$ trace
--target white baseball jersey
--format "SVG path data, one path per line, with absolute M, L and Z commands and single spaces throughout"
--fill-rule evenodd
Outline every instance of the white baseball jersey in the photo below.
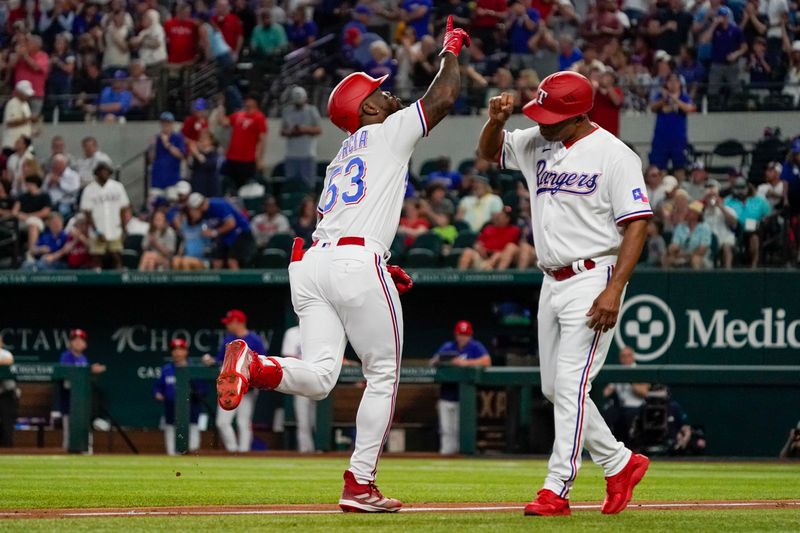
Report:
M 313 235 L 313 239 L 334 241 L 342 237 L 362 237 L 378 244 L 386 251 L 390 247 L 398 228 L 408 176 L 408 162 L 418 141 L 429 132 L 422 101 L 416 103 L 389 116 L 383 123 L 364 126 L 345 139 L 339 152 L 327 168 L 324 188 L 317 211 L 322 217 Z
M 555 269 L 570 265 L 576 261 L 604 256 L 616 256 L 623 237 L 618 226 L 624 222 L 652 216 L 652 211 L 646 193 L 640 158 L 617 138 L 598 126 L 584 137 L 568 145 L 560 142 L 549 142 L 541 136 L 537 127 L 505 133 L 500 160 L 501 168 L 520 170 L 526 178 L 530 192 L 534 242 L 542 269 Z

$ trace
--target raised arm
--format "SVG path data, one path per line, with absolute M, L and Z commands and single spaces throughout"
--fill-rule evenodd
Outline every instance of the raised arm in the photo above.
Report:
M 447 19 L 446 33 L 444 38 L 443 49 L 441 53 L 442 59 L 440 65 L 439 72 L 422 98 L 422 103 L 425 110 L 429 129 L 433 128 L 449 113 L 461 90 L 460 69 L 458 62 L 458 54 L 463 44 L 470 45 L 470 38 L 466 31 L 460 28 L 454 28 L 452 16 Z
M 499 160 L 503 142 L 505 123 L 513 112 L 514 104 L 514 98 L 512 94 L 508 93 L 502 93 L 501 95 L 494 97 L 489 100 L 489 118 L 481 132 L 478 145 L 478 153 L 479 157 L 491 161 L 497 161 Z

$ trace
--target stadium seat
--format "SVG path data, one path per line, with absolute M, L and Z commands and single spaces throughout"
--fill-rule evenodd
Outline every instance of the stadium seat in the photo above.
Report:
M 256 197 L 242 198 L 243 203 L 245 208 L 251 216 L 265 212 L 264 211 L 264 203 L 265 197 L 263 196 Z
M 437 257 L 441 254 L 443 243 L 442 237 L 432 232 L 428 232 L 418 236 L 414 241 L 408 254 L 415 249 L 427 249 L 434 253 Z
M 275 249 L 284 251 L 288 255 L 292 247 L 294 236 L 288 233 L 279 233 L 272 236 L 267 243 L 265 247 L 267 249 Z
M 422 248 L 412 248 L 408 253 L 405 260 L 404 266 L 408 268 L 434 268 L 438 266 L 439 255 L 428 249 Z
M 267 248 L 263 250 L 256 256 L 254 264 L 255 268 L 267 269 L 276 268 L 286 268 L 289 263 L 289 256 L 287 252 L 283 250 L 274 248 Z
M 731 166 L 739 170 L 746 165 L 748 152 L 744 146 L 740 141 L 733 139 L 728 139 L 716 145 L 708 157 L 708 161 L 706 165 L 706 170 L 711 174 L 726 174 Z M 725 164 L 719 164 L 719 158 L 726 159 Z
M 785 111 L 793 109 L 794 105 L 793 97 L 791 95 L 777 94 L 770 94 L 763 99 L 759 106 L 759 111 Z
M 391 256 L 401 262 L 406 252 L 407 248 L 405 242 L 405 237 L 400 235 L 395 235 L 394 239 L 390 248 Z
M 506 174 L 498 174 L 498 188 L 502 195 L 504 195 L 509 192 L 516 192 L 516 186 L 517 180 L 514 175 Z
M 279 199 L 281 208 L 284 211 L 294 212 L 299 206 L 302 201 L 308 194 L 307 192 L 285 192 L 281 194 Z
M 456 268 L 459 260 L 464 250 L 473 246 L 477 238 L 478 234 L 477 233 L 468 230 L 459 232 L 459 233 L 448 255 L 443 257 L 443 267 Z
M 453 224 L 455 228 L 460 232 L 458 233 L 465 231 L 471 231 L 471 227 L 465 221 L 461 220 L 462 221 L 454 221 Z
M 123 248 L 128 250 L 132 250 L 137 252 L 141 252 L 144 235 L 137 235 L 128 235 L 125 239 L 123 244 Z
M 311 191 L 308 185 L 305 181 L 298 179 L 288 179 L 282 184 L 281 193 L 292 193 L 301 192 L 305 194 L 310 194 Z

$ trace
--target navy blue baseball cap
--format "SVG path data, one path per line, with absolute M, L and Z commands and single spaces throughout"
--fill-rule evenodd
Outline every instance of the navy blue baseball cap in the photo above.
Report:
M 195 99 L 192 105 L 192 109 L 195 111 L 203 111 L 208 109 L 208 105 L 206 100 L 203 98 L 199 98 Z
M 128 75 L 126 71 L 119 69 L 121 70 L 116 70 L 114 73 L 114 79 L 118 80 L 127 79 Z
M 717 15 L 720 16 L 730 17 L 731 13 L 731 9 L 726 6 L 722 6 L 717 10 Z
M 159 119 L 160 121 L 165 122 L 174 122 L 175 118 L 173 114 L 169 111 L 165 111 L 160 114 Z

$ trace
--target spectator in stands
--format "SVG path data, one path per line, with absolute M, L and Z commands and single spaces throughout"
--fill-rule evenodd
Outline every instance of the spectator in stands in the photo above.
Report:
M 46 93 L 50 98 L 68 95 L 72 93 L 72 86 L 73 76 L 75 72 L 76 58 L 74 54 L 70 49 L 70 43 L 73 35 L 69 33 L 59 33 L 55 38 L 53 51 L 50 56 L 50 68 L 47 82 Z M 65 100 L 57 100 L 56 104 L 60 106 L 68 106 L 69 102 Z
M 705 69 L 703 65 L 697 58 L 697 53 L 695 49 L 685 44 L 680 47 L 680 53 L 676 67 L 676 71 L 684 80 L 686 90 L 692 100 L 697 101 L 699 95 L 700 87 L 704 82 L 706 75 Z
M 53 157 L 50 169 L 45 178 L 44 189 L 49 194 L 52 206 L 64 217 L 70 217 L 74 211 L 81 182 L 80 177 L 76 171 L 69 167 L 69 161 L 65 155 L 56 153 Z
M 614 383 L 606 385 L 603 391 L 603 396 L 606 401 L 603 410 L 602 415 L 615 437 L 629 446 L 632 445 L 631 431 L 635 420 L 639 414 L 651 387 L 649 383 Z M 636 367 L 634 350 L 629 346 L 624 346 L 619 353 L 619 362 L 622 367 Z
M 192 112 L 184 121 L 181 130 L 184 138 L 189 146 L 198 141 L 201 132 L 209 129 L 208 112 L 208 104 L 205 98 L 197 98 L 192 103 Z
M 650 106 L 651 110 L 657 114 L 655 128 L 650 156 L 650 164 L 655 165 L 662 170 L 670 168 L 667 164 L 671 163 L 672 172 L 678 180 L 682 181 L 685 176 L 686 158 L 685 153 L 688 143 L 688 124 L 687 115 L 695 111 L 695 107 L 690 97 L 681 87 L 681 81 L 678 75 L 673 73 L 667 79 L 657 97 L 653 99 Z
M 180 231 L 181 241 L 177 252 L 172 260 L 172 269 L 182 271 L 196 271 L 208 268 L 207 250 L 209 249 L 211 243 L 209 239 L 203 236 L 203 225 L 200 221 L 192 222 L 185 217 L 181 217 L 180 221 Z
M 219 196 L 221 191 L 219 171 L 220 155 L 214 137 L 208 129 L 204 129 L 199 133 L 198 142 L 189 142 L 189 165 L 191 172 L 190 182 L 193 190 L 209 197 Z
M 434 180 L 427 185 L 426 192 L 426 198 L 421 204 L 422 214 L 429 219 L 434 227 L 444 227 L 451 224 L 455 214 L 455 207 L 452 201 L 447 195 L 447 189 L 445 185 L 438 180 Z
M 590 119 L 598 125 L 616 136 L 619 136 L 620 128 L 620 115 L 624 100 L 624 94 L 621 88 L 617 84 L 617 78 L 615 73 L 611 70 L 607 68 L 599 75 L 599 82 L 593 82 L 595 89 L 595 98 L 594 105 L 589 114 Z
M 773 213 L 779 212 L 783 205 L 786 194 L 785 192 L 786 184 L 781 178 L 783 167 L 779 162 L 773 161 L 768 163 L 764 171 L 764 176 L 765 182 L 759 185 L 757 189 L 757 194 L 765 198 L 769 203 Z
M 682 189 L 678 188 L 673 191 L 672 197 L 667 199 L 662 205 L 662 220 L 664 223 L 665 231 L 672 232 L 677 226 L 686 222 L 686 218 L 689 208 L 690 201 L 688 193 Z
M 69 334 L 69 340 L 68 349 L 61 353 L 59 360 L 59 364 L 69 366 L 90 367 L 91 374 L 96 375 L 103 373 L 107 370 L 105 365 L 98 363 L 89 364 L 87 358 L 84 354 L 88 347 L 88 336 L 85 330 L 81 329 L 72 329 Z M 69 439 L 69 432 L 70 397 L 71 385 L 68 380 L 63 380 L 61 384 L 59 397 L 60 409 L 62 417 L 62 446 L 65 450 L 68 449 Z M 91 446 L 91 434 L 90 436 L 90 448 Z
M 31 255 L 40 234 L 44 229 L 44 221 L 49 215 L 51 211 L 51 204 L 49 196 L 42 189 L 43 181 L 41 176 L 33 175 L 25 178 L 24 183 L 25 192 L 19 195 L 12 211 L 13 216 L 18 219 L 20 230 L 27 232 L 27 252 Z
M 288 40 L 286 32 L 282 25 L 275 22 L 269 9 L 263 8 L 259 11 L 261 24 L 256 27 L 253 32 L 250 41 L 251 52 L 257 57 L 264 59 L 272 58 L 281 54 L 288 48 Z
M 258 389 L 252 388 L 243 397 L 238 407 L 231 411 L 219 409 L 216 415 L 216 424 L 226 450 L 230 452 L 249 452 L 252 444 L 252 420 L 258 393 Z M 248 328 L 246 315 L 243 311 L 236 309 L 230 309 L 220 321 L 225 325 L 226 333 L 215 359 L 208 354 L 203 355 L 203 363 L 209 366 L 222 364 L 226 345 L 234 340 L 243 339 L 251 350 L 258 354 L 267 354 L 267 345 L 262 336 Z M 236 419 L 238 434 L 238 443 L 232 424 L 234 418 Z
M 462 179 L 461 173 L 452 169 L 452 163 L 450 158 L 446 156 L 440 156 L 437 161 L 437 169 L 426 176 L 423 176 L 426 184 L 438 183 L 450 190 L 457 191 L 460 187 Z
M 663 266 L 667 268 L 672 267 L 690 267 L 695 270 L 712 268 L 711 255 L 712 234 L 709 226 L 702 221 L 704 206 L 701 201 L 694 201 L 689 204 L 685 222 L 677 225 L 674 230 L 671 242 L 663 259 Z
M 484 46 L 484 50 L 489 54 L 494 53 L 497 47 L 497 31 L 505 21 L 506 13 L 508 5 L 506 0 L 478 0 L 473 14 L 472 27 L 470 33 L 473 38 L 480 39 Z
M 38 24 L 38 33 L 44 38 L 44 44 L 46 49 L 52 49 L 55 37 L 61 33 L 71 31 L 74 23 L 75 14 L 72 10 L 71 6 L 63 0 L 54 0 L 51 5 L 52 9 L 42 9 Z
M 618 10 L 617 3 L 613 0 L 599 0 L 594 9 L 591 9 L 581 27 L 581 35 L 586 42 L 594 46 L 596 50 L 601 51 L 607 43 L 614 39 L 620 38 L 624 32 L 624 28 L 618 14 Z
M 748 251 L 750 266 L 755 269 L 758 265 L 760 250 L 759 224 L 772 212 L 769 202 L 763 197 L 755 194 L 755 189 L 745 178 L 740 176 L 735 180 L 731 195 L 725 199 L 724 204 L 735 212 L 738 220 L 738 232 Z
M 458 264 L 459 270 L 467 270 L 473 268 L 481 270 L 507 270 L 517 258 L 519 253 L 519 244 L 521 237 L 521 231 L 519 227 L 513 224 L 512 209 L 507 206 L 492 215 L 491 223 L 484 227 L 473 247 L 464 250 Z
M 521 0 L 511 0 L 507 11 L 505 24 L 507 29 L 510 53 L 508 66 L 512 71 L 517 72 L 525 68 L 534 68 L 534 58 L 532 52 L 537 46 L 536 40 L 540 27 L 540 15 L 537 10 L 529 7 L 529 2 Z
M 14 150 L 9 156 L 6 162 L 6 179 L 12 186 L 12 192 L 15 194 L 21 194 L 24 190 L 24 180 L 25 174 L 24 167 L 25 161 L 34 161 L 32 142 L 30 138 L 25 136 L 20 136 L 14 144 Z
M 249 43 L 254 29 L 257 23 L 256 14 L 249 4 L 248 0 L 235 0 L 234 5 L 234 13 L 240 20 L 242 25 L 243 45 Z
M 120 269 L 122 265 L 121 253 L 123 248 L 124 230 L 123 226 L 124 212 L 130 209 L 130 202 L 125 188 L 120 182 L 110 179 L 113 171 L 110 165 L 101 161 L 94 168 L 95 181 L 89 184 L 84 188 L 80 202 L 80 208 L 86 215 L 89 225 L 92 229 L 92 240 L 90 246 L 90 253 L 100 265 L 107 256 L 113 268 Z
M 265 247 L 273 236 L 279 233 L 291 233 L 291 228 L 290 223 L 286 216 L 282 213 L 281 208 L 274 196 L 269 196 L 265 198 L 264 207 L 264 212 L 253 217 L 250 223 L 250 227 L 257 246 L 261 248 Z
M 93 259 L 89 252 L 89 248 L 91 244 L 91 239 L 89 235 L 89 227 L 87 217 L 82 213 L 77 213 L 70 221 L 70 225 L 67 229 L 68 237 L 67 243 L 59 253 L 63 253 L 66 258 L 67 266 L 71 269 L 80 269 L 87 268 L 93 265 Z
M 64 230 L 63 220 L 60 214 L 56 212 L 52 212 L 47 216 L 46 226 L 46 230 L 41 233 L 31 251 L 30 255 L 23 268 L 34 270 L 56 270 L 66 267 L 66 262 L 62 260 L 64 255 L 61 251 L 67 243 L 68 237 Z
M 730 208 L 725 205 L 720 193 L 720 186 L 718 180 L 707 180 L 705 185 L 706 193 L 702 201 L 705 206 L 703 217 L 704 221 L 709 227 L 716 238 L 719 251 L 720 261 L 723 268 L 728 269 L 732 268 L 734 251 L 736 243 L 736 238 L 731 228 L 737 225 L 736 213 Z
M 574 38 L 570 35 L 566 34 L 559 35 L 559 51 L 558 62 L 559 70 L 571 70 L 574 64 L 583 59 L 583 55 L 580 49 L 575 44 Z
M 779 454 L 779 459 L 787 459 L 800 457 L 800 422 L 798 422 L 796 428 L 790 429 L 788 438 Z
M 16 422 L 19 399 L 20 395 L 16 385 L 16 381 L 12 379 L 0 380 L 0 447 L 5 448 L 9 448 L 13 447 L 14 430 Z M 14 362 L 14 358 L 11 352 L 4 348 L 2 335 L 0 335 L 0 366 L 11 366 Z
M 644 179 L 646 186 L 648 198 L 656 216 L 658 216 L 658 207 L 666 197 L 666 186 L 664 183 L 664 176 L 660 169 L 654 165 L 649 165 L 644 174 Z M 675 185 L 677 188 L 677 179 Z
M 430 28 L 431 16 L 433 12 L 433 4 L 432 0 L 403 0 L 400 7 L 400 18 L 409 26 L 413 28 L 419 40 L 430 34 Z
M 32 111 L 28 101 L 34 96 L 34 91 L 30 81 L 23 80 L 16 83 L 12 97 L 6 103 L 3 113 L 3 129 L 2 144 L 3 154 L 7 156 L 13 152 L 16 141 L 23 136 L 31 139 L 33 132 L 33 125 L 37 120 Z
M 63 156 L 66 160 L 69 167 L 72 168 L 76 161 L 73 155 L 68 152 L 64 138 L 60 135 L 56 135 L 51 140 L 50 155 L 43 164 L 43 169 L 48 172 L 52 167 L 53 160 L 59 155 Z
M 154 79 L 159 79 L 161 67 L 167 62 L 166 37 L 163 26 L 161 24 L 159 11 L 155 9 L 147 9 L 141 21 L 141 30 L 133 37 L 128 41 L 131 47 L 138 50 L 138 57 L 145 65 L 147 74 Z
M 197 59 L 199 51 L 198 46 L 199 37 L 197 24 L 192 18 L 192 7 L 190 3 L 179 2 L 175 9 L 175 16 L 164 23 L 164 29 L 166 40 L 168 61 L 171 66 L 182 66 L 194 63 Z
M 215 63 L 218 78 L 224 82 L 219 85 L 226 86 L 227 77 L 232 75 L 236 60 L 233 49 L 227 43 L 215 20 L 210 18 L 207 13 L 201 13 L 199 16 L 201 23 L 198 29 L 198 33 L 200 40 L 201 49 L 206 59 Z
M 371 50 L 371 46 L 377 42 L 382 42 L 381 38 L 376 34 L 368 32 L 363 34 L 358 28 L 352 27 L 346 31 L 344 35 L 342 51 L 346 66 L 356 70 L 364 70 L 373 60 Z
M 302 200 L 297 208 L 297 215 L 292 226 L 293 233 L 298 237 L 302 238 L 307 245 L 313 241 L 313 233 L 316 227 L 317 218 L 316 203 L 312 197 L 306 195 Z
M 190 222 L 204 221 L 213 225 L 202 232 L 204 237 L 215 240 L 214 258 L 212 264 L 215 269 L 226 267 L 231 270 L 237 270 L 249 266 L 256 252 L 256 246 L 247 218 L 225 198 L 208 198 L 194 191 L 190 196 L 187 204 Z
M 647 239 L 645 247 L 646 251 L 645 258 L 645 265 L 655 267 L 661 266 L 667 247 L 663 235 L 663 223 L 658 219 L 654 217 L 648 221 L 647 232 Z
M 121 9 L 110 13 L 110 21 L 105 28 L 103 35 L 103 51 L 102 66 L 105 77 L 111 77 L 119 70 L 127 70 L 130 64 L 131 57 L 131 53 L 128 41 L 130 37 L 130 29 L 126 24 L 126 12 Z
M 160 132 L 153 139 L 150 145 L 149 154 L 152 161 L 151 174 L 151 184 L 153 188 L 164 190 L 176 184 L 181 178 L 181 166 L 187 146 L 181 133 L 174 131 L 174 115 L 170 112 L 162 112 L 159 118 Z
M 672 56 L 677 56 L 680 51 L 681 45 L 687 43 L 693 20 L 692 14 L 686 10 L 682 0 L 670 0 L 665 7 L 659 8 L 654 17 L 649 20 L 647 31 L 650 37 L 654 39 L 655 49 L 663 50 Z
M 81 62 L 80 60 L 78 65 L 82 65 L 73 83 L 74 90 L 78 95 L 74 108 L 83 110 L 88 121 L 94 113 L 98 97 L 104 88 L 102 73 L 94 57 Z
M 769 63 L 767 57 L 767 40 L 762 37 L 756 37 L 753 43 L 747 59 L 747 65 L 749 72 L 749 90 L 755 94 L 765 95 L 769 93 L 772 86 L 773 68 Z
M 454 330 L 454 340 L 446 342 L 439 348 L 430 361 L 431 366 L 452 365 L 462 367 L 489 367 L 492 363 L 489 353 L 485 346 L 473 338 L 474 332 L 472 324 L 464 319 L 456 323 Z M 440 444 L 439 453 L 443 455 L 451 455 L 459 453 L 459 421 L 460 409 L 458 385 L 454 383 L 443 383 L 440 388 L 440 399 L 437 405 L 439 420 Z
M 784 36 L 789 18 L 790 11 L 789 2 L 785 0 L 758 2 L 759 14 L 765 17 L 765 22 L 767 27 L 765 37 L 766 59 L 767 63 L 776 68 L 780 67 L 783 60 L 783 54 Z M 795 13 L 798 7 L 795 3 Z
M 731 10 L 725 6 L 721 6 L 717 11 L 712 22 L 701 36 L 701 43 L 711 43 L 710 56 L 711 64 L 709 72 L 708 91 L 710 95 L 718 95 L 724 87 L 732 93 L 738 93 L 741 89 L 739 77 L 739 60 L 747 51 L 747 44 L 744 39 L 741 29 L 731 21 Z
M 249 94 L 244 101 L 244 109 L 233 113 L 228 116 L 220 116 L 220 125 L 231 128 L 231 140 L 227 151 L 225 164 L 222 169 L 223 174 L 232 180 L 237 190 L 256 175 L 256 171 L 262 169 L 262 160 L 267 131 L 267 119 L 259 109 L 258 98 L 255 94 Z
M 154 398 L 163 404 L 164 413 L 163 418 L 164 438 L 167 455 L 175 455 L 175 417 L 176 367 L 188 367 L 188 355 L 189 351 L 187 341 L 181 338 L 177 338 L 170 341 L 170 350 L 171 360 L 162 367 L 160 375 L 153 388 Z M 190 421 L 188 443 L 189 453 L 198 450 L 200 446 L 200 431 L 198 425 L 198 420 L 203 404 L 202 398 L 207 393 L 208 385 L 201 380 L 190 380 Z
M 789 53 L 789 63 L 784 83 L 783 93 L 793 97 L 793 104 L 796 108 L 800 103 L 800 40 L 795 40 L 791 45 Z
M 287 180 L 299 180 L 305 183 L 308 188 L 313 190 L 316 182 L 317 137 L 321 134 L 321 117 L 316 107 L 308 104 L 308 97 L 305 89 L 299 86 L 294 86 L 289 92 L 289 104 L 282 110 L 282 124 L 281 135 L 286 138 L 286 150 L 284 164 Z
M 382 90 L 390 92 L 394 91 L 398 67 L 397 63 L 392 57 L 392 53 L 391 49 L 383 40 L 373 42 L 369 48 L 371 59 L 364 67 L 364 71 L 373 78 L 380 78 L 385 75 L 388 76 L 381 85 Z
M 233 52 L 235 61 L 239 58 L 245 40 L 244 29 L 241 19 L 235 14 L 231 12 L 230 4 L 228 0 L 217 0 L 216 5 L 216 13 L 214 19 L 216 25 L 220 30 L 225 41 Z
M 690 179 L 686 182 L 682 184 L 682 188 L 689 194 L 690 200 L 703 200 L 707 192 L 706 187 L 708 180 L 708 173 L 703 162 L 699 160 L 693 163 L 691 167 Z
M 17 41 L 14 51 L 9 57 L 6 68 L 13 71 L 14 82 L 29 81 L 33 90 L 33 94 L 30 98 L 30 106 L 33 116 L 41 116 L 45 93 L 45 87 L 50 67 L 49 55 L 42 50 L 42 38 L 36 35 L 31 35 Z
M 0 218 L 13 217 L 13 208 L 16 201 L 15 197 L 11 195 L 11 190 L 10 183 L 0 179 Z
M 319 32 L 317 25 L 312 21 L 306 19 L 305 7 L 296 7 L 292 13 L 292 20 L 291 24 L 287 26 L 286 31 L 289 42 L 294 49 L 301 48 L 309 45 L 315 41 Z
M 573 63 L 569 70 L 580 73 L 585 76 L 588 76 L 592 69 L 596 69 L 601 71 L 605 71 L 605 66 L 599 58 L 599 51 L 593 44 L 587 43 L 581 48 L 583 57 L 579 60 Z
M 456 220 L 461 220 L 467 223 L 472 231 L 479 232 L 492 216 L 503 209 L 502 199 L 492 192 L 487 178 L 480 175 L 475 176 L 471 195 L 465 197 L 460 201 L 456 216 Z
M 133 96 L 129 88 L 128 77 L 126 72 L 122 70 L 118 70 L 114 73 L 114 77 L 111 86 L 105 87 L 101 93 L 97 108 L 99 116 L 106 122 L 112 123 L 124 118 L 132 106 Z
M 147 118 L 150 105 L 155 98 L 154 80 L 147 75 L 144 62 L 139 59 L 134 59 L 130 65 L 129 86 L 132 96 L 131 108 L 128 115 L 137 118 Z
M 85 157 L 76 160 L 76 169 L 81 179 L 81 188 L 95 181 L 94 172 L 97 165 L 102 162 L 111 167 L 112 162 L 110 157 L 99 149 L 97 141 L 94 137 L 85 137 L 82 141 L 82 149 Z
M 404 238 L 405 244 L 408 247 L 412 246 L 417 237 L 427 232 L 430 228 L 430 221 L 420 214 L 421 200 L 414 198 L 408 198 L 404 203 L 403 212 L 399 224 L 397 234 Z
M 172 227 L 168 224 L 164 211 L 160 210 L 155 210 L 152 215 L 149 222 L 150 224 L 148 233 L 142 243 L 142 247 L 143 253 L 140 259 L 138 270 L 147 272 L 168 269 L 177 250 L 177 237 L 175 232 Z

